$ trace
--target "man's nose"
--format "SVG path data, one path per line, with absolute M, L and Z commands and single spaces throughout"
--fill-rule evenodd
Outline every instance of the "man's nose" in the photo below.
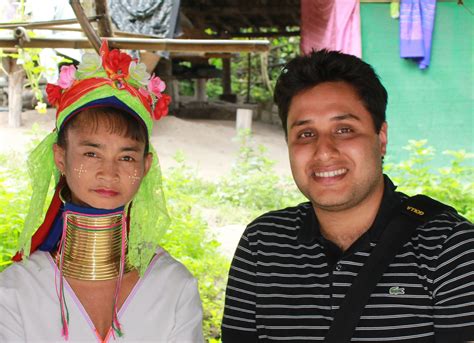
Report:
M 332 137 L 328 135 L 322 135 L 315 141 L 314 152 L 314 159 L 318 161 L 328 161 L 338 154 L 338 151 L 336 143 Z

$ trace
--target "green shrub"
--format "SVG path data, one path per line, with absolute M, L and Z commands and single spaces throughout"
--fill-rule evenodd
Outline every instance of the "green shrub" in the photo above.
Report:
M 409 151 L 409 159 L 396 164 L 387 164 L 384 169 L 392 178 L 396 184 L 400 185 L 399 190 L 410 195 L 422 193 L 454 207 L 459 213 L 472 221 L 474 220 L 474 168 L 472 162 L 474 154 L 468 153 L 464 150 L 456 151 L 446 151 L 442 153 L 451 156 L 451 161 L 449 165 L 445 167 L 434 169 L 430 162 L 435 158 L 435 151 L 432 147 L 427 145 L 427 141 L 423 140 L 417 141 L 411 139 L 405 149 Z
M 206 339 L 210 340 L 220 335 L 220 326 L 223 310 L 225 288 L 229 266 L 229 262 L 218 250 L 219 244 L 209 231 L 208 225 L 201 215 L 201 203 L 207 203 L 206 199 L 213 191 L 215 186 L 198 178 L 191 168 L 185 164 L 183 155 L 179 153 L 175 158 L 178 163 L 177 167 L 168 170 L 164 179 L 164 187 L 170 214 L 172 221 L 170 228 L 162 240 L 162 246 L 183 263 L 199 281 L 199 288 L 204 310 L 203 330 Z
M 266 148 L 262 146 L 255 147 L 249 132 L 244 130 L 239 133 L 240 149 L 235 163 L 228 176 L 224 176 L 216 186 L 216 192 L 212 195 L 217 203 L 224 206 L 229 205 L 235 207 L 239 207 L 248 209 L 259 214 L 263 212 L 289 206 L 305 200 L 301 194 L 297 189 L 292 179 L 278 175 L 273 169 L 275 162 L 266 157 Z
M 18 159 L 18 156 L 11 154 L 6 155 L 0 155 L 0 271 L 11 263 L 11 258 L 16 251 L 19 234 L 22 229 L 27 207 L 31 193 L 27 180 L 25 168 L 25 163 Z

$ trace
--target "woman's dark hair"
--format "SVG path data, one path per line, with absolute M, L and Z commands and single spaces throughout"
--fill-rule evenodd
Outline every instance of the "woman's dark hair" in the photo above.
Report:
M 79 128 L 89 130 L 92 132 L 96 132 L 99 126 L 99 123 L 104 123 L 107 127 L 108 132 L 121 135 L 125 137 L 130 138 L 139 142 L 145 143 L 145 154 L 149 153 L 149 140 L 147 130 L 144 124 L 140 122 L 140 119 L 134 117 L 130 114 L 115 108 L 109 107 L 98 107 L 87 109 L 75 115 L 64 123 L 59 131 L 57 144 L 63 148 L 67 148 L 67 132 L 71 129 Z
M 374 70 L 371 66 L 360 59 L 354 56 L 335 51 L 322 50 L 318 51 L 314 51 L 308 55 L 296 57 L 288 63 L 282 71 L 277 81 L 274 94 L 274 102 L 278 105 L 279 114 L 285 134 L 287 136 L 287 120 L 289 108 L 293 97 L 302 91 L 309 89 L 325 82 L 335 82 L 342 81 L 351 85 L 355 90 L 366 108 L 371 115 L 377 133 L 379 133 L 382 125 L 385 121 L 385 114 L 388 96 L 386 90 L 380 81 Z

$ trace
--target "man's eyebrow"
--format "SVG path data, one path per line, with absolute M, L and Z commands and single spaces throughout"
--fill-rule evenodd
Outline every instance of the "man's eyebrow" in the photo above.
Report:
M 340 121 L 349 119 L 353 119 L 359 121 L 360 121 L 360 118 L 357 116 L 353 114 L 349 113 L 345 114 L 341 114 L 330 118 L 331 121 Z M 301 119 L 303 120 L 298 120 L 291 124 L 290 128 L 291 129 L 295 127 L 302 126 L 312 122 L 312 119 Z
M 353 119 L 359 121 L 360 121 L 360 118 L 354 114 L 348 113 L 349 114 L 344 114 L 333 116 L 335 117 L 330 118 L 331 121 L 339 121 L 349 119 Z
M 290 128 L 291 129 L 298 126 L 302 126 L 307 124 L 313 121 L 310 119 L 304 119 L 302 120 L 298 120 L 293 123 L 292 124 Z

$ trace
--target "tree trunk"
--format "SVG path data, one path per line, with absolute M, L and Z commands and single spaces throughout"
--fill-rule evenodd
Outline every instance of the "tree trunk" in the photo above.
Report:
M 8 66 L 7 70 L 8 72 L 8 105 L 9 109 L 8 122 L 8 126 L 12 128 L 17 128 L 21 126 L 22 99 L 22 95 L 24 75 L 24 71 L 22 66 L 17 64 L 17 60 L 10 57 L 6 58 Z

